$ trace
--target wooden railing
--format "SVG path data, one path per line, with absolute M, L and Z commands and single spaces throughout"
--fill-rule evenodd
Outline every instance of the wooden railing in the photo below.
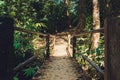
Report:
M 15 67 L 13 66 L 14 62 L 14 49 L 13 45 L 14 39 L 13 34 L 14 36 L 14 31 L 25 32 L 23 33 L 38 35 L 43 36 L 41 37 L 46 38 L 46 47 L 44 52 L 39 52 L 41 53 L 45 53 L 46 51 L 46 54 L 44 54 L 46 59 L 49 58 L 50 52 L 50 38 L 54 38 L 55 39 L 55 37 L 55 36 L 49 34 L 45 34 L 38 32 L 33 31 L 24 29 L 23 28 L 15 27 L 14 26 L 14 20 L 8 17 L 0 17 L 0 75 L 4 75 L 5 76 L 0 76 L 0 79 L 7 80 L 12 80 L 13 75 L 22 68 L 27 65 L 32 61 L 36 59 L 37 57 L 37 55 L 35 55 L 29 58 L 23 62 L 19 64 Z M 54 46 L 55 42 L 55 40 L 54 41 L 54 42 L 52 46 Z
M 49 34 L 45 34 L 38 32 L 28 30 L 17 27 L 14 27 L 14 30 L 27 33 L 30 34 L 35 34 L 39 35 L 43 37 L 46 37 L 46 51 L 42 52 L 42 53 L 46 52 L 45 58 L 47 58 L 45 59 L 49 58 L 50 54 L 50 37 L 54 38 L 55 40 L 55 36 Z M 18 71 L 20 69 L 32 61 L 38 57 L 35 55 L 31 57 L 25 61 L 21 63 L 14 68 L 14 72 Z M 54 43 L 53 41 L 53 45 L 54 47 Z M 40 53 L 41 53 L 41 52 L 40 51 Z
M 32 34 L 36 34 L 43 35 L 45 38 L 46 36 L 46 49 L 48 53 L 47 52 L 47 57 L 49 57 L 49 45 L 50 47 L 49 39 L 50 37 L 54 37 L 55 39 L 55 36 L 48 34 L 44 34 L 37 32 L 27 30 L 16 27 L 14 27 L 14 20 L 10 18 L 6 17 L 0 17 L 0 75 L 4 75 L 2 76 L 0 76 L 0 79 L 7 80 L 12 80 L 11 76 L 13 72 L 19 70 L 19 68 L 23 67 L 24 65 L 22 64 L 26 64 L 25 65 L 29 63 L 29 61 L 30 61 L 37 57 L 35 56 L 34 56 L 30 58 L 24 62 L 19 65 L 17 65 L 14 69 L 13 64 L 13 56 L 14 58 L 13 51 L 13 43 L 14 39 L 13 38 L 14 30 L 15 30 Z M 120 63 L 119 65 L 120 58 L 118 57 L 120 57 L 119 53 L 120 47 L 119 48 L 120 42 L 120 27 L 119 29 L 120 23 L 120 18 L 119 16 L 117 17 L 112 17 L 105 20 L 105 34 L 104 32 L 105 38 L 105 74 L 99 67 L 95 67 L 97 65 L 94 65 L 92 61 L 85 56 L 80 52 L 78 53 L 86 60 L 99 72 L 105 76 L 105 80 L 114 80 L 114 79 L 118 80 L 120 79 L 119 74 L 119 69 Z M 98 29 L 100 30 L 93 30 L 89 32 L 85 32 L 78 35 L 72 35 L 72 38 L 71 36 L 69 42 L 68 40 L 69 46 L 68 46 L 70 49 L 71 45 L 70 47 L 71 38 L 73 39 L 73 58 L 75 53 L 77 52 L 76 47 L 76 41 L 78 36 L 80 36 L 96 32 L 103 32 L 103 29 Z
M 71 35 L 71 38 L 69 34 L 68 41 L 68 49 L 69 47 L 68 51 L 70 54 L 69 48 L 70 50 L 70 47 L 74 48 L 71 50 L 73 50 L 72 53 L 73 53 L 72 56 L 75 57 L 75 53 L 77 53 L 85 60 L 91 65 L 103 76 L 104 75 L 104 71 L 102 70 L 100 70 L 102 69 L 98 66 L 86 56 L 81 53 L 81 52 L 77 50 L 76 46 L 77 38 L 78 37 L 89 34 L 94 33 L 100 32 L 103 33 L 104 32 L 104 28 L 99 28 L 101 29 L 92 30 L 88 32 L 84 32 L 76 35 Z M 71 46 L 70 42 L 72 42 L 72 46 Z
M 30 34 L 39 35 L 43 38 L 46 38 L 46 46 L 44 50 L 44 52 L 39 52 L 44 54 L 42 55 L 44 55 L 46 59 L 48 59 L 50 54 L 50 38 L 54 38 L 55 40 L 55 36 L 54 36 L 50 34 L 45 34 L 38 32 L 33 31 L 24 29 L 23 28 L 15 27 L 14 24 L 14 20 L 12 18 L 6 17 L 0 17 L 0 79 L 3 80 L 12 80 L 13 77 L 16 72 L 21 70 L 27 65 L 38 57 L 39 56 L 35 55 L 29 58 L 23 62 L 19 64 L 15 67 L 14 64 L 15 64 L 14 61 L 14 49 L 13 45 L 14 41 L 14 31 L 24 32 L 25 33 Z M 56 45 L 55 44 L 55 42 L 54 42 L 52 46 Z
M 14 74 L 25 66 L 37 58 L 37 56 L 35 55 L 31 57 L 18 65 L 13 69 L 14 73 Z
M 103 33 L 104 32 L 104 28 L 99 28 L 101 29 L 92 30 L 87 32 L 83 32 L 79 34 L 73 35 L 71 36 L 75 37 L 73 36 L 77 37 L 89 34 L 94 33 L 98 33 L 99 32 Z
M 13 40 L 14 26 L 13 28 L 14 24 L 14 20 L 10 18 L 6 17 L 0 17 L 0 76 L 1 74 L 0 79 L 5 80 L 12 80 L 12 74 L 13 70 L 14 58 L 13 60 L 14 56 L 13 52 L 14 52 L 13 46 L 13 42 L 14 38 Z

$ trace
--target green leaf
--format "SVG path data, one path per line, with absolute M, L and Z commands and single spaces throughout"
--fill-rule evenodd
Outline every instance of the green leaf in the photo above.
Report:
M 21 45 L 19 42 L 15 41 L 14 44 L 14 48 L 16 49 L 20 49 Z
M 4 1 L 0 1 L 0 6 L 5 4 L 5 2 Z
M 34 75 L 36 71 L 35 70 L 34 68 L 30 67 L 24 70 L 25 73 L 23 74 L 27 77 L 30 77 Z
M 19 78 L 15 76 L 14 78 L 13 76 L 13 80 L 19 80 Z

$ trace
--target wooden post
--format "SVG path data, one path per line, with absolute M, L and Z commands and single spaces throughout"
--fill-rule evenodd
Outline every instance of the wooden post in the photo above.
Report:
M 68 35 L 68 51 L 70 48 L 70 41 L 71 43 L 70 38 L 72 36 Z
M 55 48 L 56 36 L 54 36 L 53 48 Z
M 105 74 L 104 79 L 107 80 L 120 80 L 120 17 L 110 17 L 112 18 L 107 18 L 105 25 L 105 30 L 104 28 L 105 32 Z
M 13 27 L 14 23 L 13 19 L 6 17 L 0 17 L 0 79 L 3 80 L 12 80 L 12 75 L 13 69 L 14 65 L 13 67 L 14 63 L 13 61 L 14 57 L 13 46 L 14 37 L 13 39 L 14 29 L 14 25 Z
M 76 37 L 74 35 L 73 40 L 73 57 L 75 57 L 76 49 Z
M 50 52 L 49 45 L 50 47 L 49 38 L 50 38 L 49 35 L 49 33 L 46 37 L 46 58 L 49 58 L 50 54 Z
M 68 52 L 68 56 L 72 56 L 70 50 L 70 45 L 71 39 L 71 35 L 68 35 L 68 45 L 67 50 Z

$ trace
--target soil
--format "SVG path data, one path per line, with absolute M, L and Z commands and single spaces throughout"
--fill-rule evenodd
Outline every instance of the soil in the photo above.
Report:
M 36 74 L 33 78 L 32 80 L 86 80 L 84 76 L 84 74 L 82 70 L 83 69 L 80 69 L 76 61 L 71 57 L 68 54 L 66 50 L 68 44 L 67 41 L 67 36 L 61 36 L 63 37 L 57 36 L 56 39 L 56 43 L 54 47 L 53 53 L 51 54 L 49 59 L 44 62 L 40 70 L 38 70 Z

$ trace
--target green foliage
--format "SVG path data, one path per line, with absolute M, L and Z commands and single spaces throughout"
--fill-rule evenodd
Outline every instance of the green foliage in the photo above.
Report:
M 78 11 L 79 13 L 78 4 L 76 0 L 71 0 L 68 7 L 69 15 L 70 13 L 69 17 L 71 24 L 73 27 L 76 27 L 79 20 L 79 15 Z
M 41 58 L 39 62 L 39 64 L 35 62 L 37 62 L 37 61 L 32 63 L 32 64 L 26 66 L 23 70 L 23 71 L 18 72 L 14 78 L 13 80 L 18 80 L 16 79 L 20 80 L 24 80 L 23 79 L 27 80 L 31 80 L 29 79 L 32 78 L 32 77 L 35 73 L 38 68 L 39 70 L 39 67 L 37 66 L 41 64 L 44 59 L 44 54 L 40 53 L 42 54 L 38 53 L 42 50 L 43 50 L 44 44 L 43 47 L 41 47 L 37 50 L 33 47 L 38 45 L 38 42 L 37 44 L 33 44 L 32 41 L 37 38 L 38 39 L 40 39 L 39 43 L 40 42 L 44 40 L 40 38 L 39 35 L 34 35 L 20 32 L 16 31 L 15 30 L 14 37 L 14 50 L 15 50 L 14 52 L 15 56 L 14 60 L 16 61 L 15 65 L 17 65 L 22 62 L 34 55 L 34 54 L 39 56 L 39 58 Z M 40 43 L 39 44 L 40 46 Z
M 20 79 L 16 76 L 12 78 L 14 79 L 12 80 L 18 80 Z
M 89 51 L 90 41 L 89 37 L 90 38 L 88 35 L 86 38 L 78 38 L 77 41 L 78 41 L 77 44 L 77 50 L 78 50 L 83 54 L 89 57 L 89 58 L 93 58 L 92 59 L 96 64 L 100 66 L 104 66 L 103 62 L 105 62 L 103 60 L 104 56 L 103 52 L 104 54 L 104 44 L 103 46 L 104 41 L 104 37 L 102 35 L 99 41 L 99 47 L 97 49 Z
M 99 47 L 97 49 L 89 51 L 91 50 L 89 50 L 90 42 L 90 36 L 88 35 L 89 36 L 85 36 L 77 39 L 77 50 L 81 52 L 82 54 L 86 56 L 97 65 L 102 69 L 104 69 L 104 38 L 102 35 L 99 41 Z M 94 76 L 91 78 L 97 79 L 100 77 L 95 77 L 95 75 L 93 75 L 98 73 L 94 71 L 96 70 L 85 60 L 78 54 L 80 53 L 76 53 L 75 56 L 79 64 L 82 66 L 83 70 L 85 70 L 89 71 L 90 69 L 90 73 L 87 73 L 91 76 Z
M 66 22 L 65 24 L 67 16 L 66 13 L 66 7 L 64 3 L 62 3 L 58 4 L 52 1 L 48 1 L 44 7 L 44 9 L 46 12 L 45 13 L 48 20 L 47 22 L 46 22 L 48 27 L 47 31 L 49 32 L 53 32 L 51 33 L 58 31 L 64 30 L 66 27 Z
M 89 40 L 90 36 L 91 35 L 88 35 L 83 37 L 77 38 L 77 49 L 81 51 L 81 53 L 86 54 L 87 54 L 87 53 L 89 49 L 90 39 Z
M 35 73 L 36 72 L 35 68 L 30 67 L 26 69 L 25 68 L 24 73 L 25 77 L 32 77 Z
M 15 26 L 17 26 L 21 28 L 24 28 L 28 30 L 36 31 L 44 33 L 52 33 L 64 30 L 67 28 L 66 20 L 70 19 L 71 24 L 72 26 L 76 26 L 79 20 L 79 10 L 77 0 L 70 0 L 70 5 L 67 7 L 66 6 L 64 2 L 64 0 L 3 0 L 1 1 L 0 2 L 0 15 L 3 16 L 8 16 L 12 17 L 15 21 Z M 39 38 L 39 36 L 37 35 L 28 34 L 15 31 L 14 36 L 14 47 L 15 53 L 14 51 L 15 56 L 15 58 L 14 56 L 16 62 L 15 65 L 17 65 L 22 62 L 24 61 L 36 53 L 37 54 L 43 59 L 44 58 L 44 54 L 39 54 L 39 50 L 40 51 L 44 49 L 41 49 L 46 47 L 43 47 L 37 50 L 34 49 L 34 45 L 31 43 L 33 39 Z M 90 35 L 89 35 L 78 38 L 77 47 L 79 51 L 93 60 L 96 64 L 100 66 L 104 66 L 103 61 L 103 52 L 104 48 L 103 43 L 103 38 L 100 39 L 100 46 L 96 50 L 90 51 L 89 52 L 90 39 Z M 85 31 L 89 31 L 91 29 L 92 23 L 92 7 L 91 0 L 88 0 L 87 3 L 87 21 Z M 23 70 L 24 71 L 16 74 L 18 74 L 15 78 L 14 76 L 14 80 L 20 80 L 18 75 L 23 74 L 25 74 L 21 76 L 30 77 L 35 73 L 36 69 L 36 67 L 27 66 L 27 68 Z M 84 65 L 87 63 L 80 57 L 79 56 L 76 52 L 75 56 L 78 60 L 78 62 L 82 62 L 80 63 Z M 66 14 L 67 9 L 68 9 L 70 15 L 68 19 L 67 15 Z M 100 14 L 103 14 L 104 10 L 103 12 Z M 103 18 L 105 17 L 103 16 L 102 16 Z M 24 78 L 20 79 L 23 80 L 23 79 Z M 28 78 L 24 79 L 27 80 L 27 79 Z M 103 21 L 103 19 L 101 20 Z M 102 23 L 103 26 L 103 22 Z
M 66 21 L 68 18 L 66 14 L 67 8 L 63 0 L 58 0 L 54 1 L 50 0 L 43 1 L 45 0 L 27 0 L 29 1 L 23 0 L 12 0 L 8 1 L 0 1 L 0 15 L 9 16 L 13 18 L 14 18 L 16 25 L 17 26 L 30 30 L 43 32 L 44 33 L 48 32 L 53 33 L 57 31 L 60 31 L 66 29 L 67 27 Z M 73 25 L 74 23 L 73 19 L 76 17 L 77 17 L 76 12 L 76 1 L 70 1 L 70 5 L 68 9 L 69 9 L 71 21 L 73 21 Z
M 88 15 L 86 20 L 87 20 L 85 29 L 83 30 L 87 31 L 90 31 L 91 30 L 92 22 L 92 16 L 90 15 Z

